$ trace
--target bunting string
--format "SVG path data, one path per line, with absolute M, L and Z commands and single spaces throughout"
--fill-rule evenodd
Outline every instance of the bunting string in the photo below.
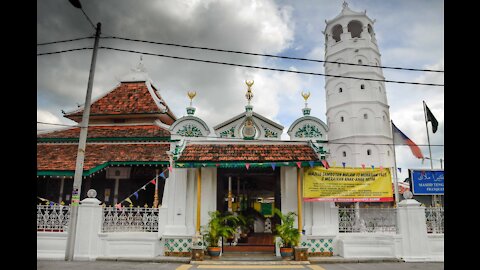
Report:
M 121 209 L 121 204 L 126 201 L 127 202 L 129 202 L 132 207 L 133 204 L 131 200 L 130 197 L 135 196 L 137 200 L 138 198 L 138 192 L 141 190 L 146 190 L 146 186 L 149 184 L 156 184 L 156 180 L 159 176 L 165 179 L 166 181 L 165 173 L 166 171 L 171 170 L 170 165 L 169 168 L 168 168 L 164 170 L 159 174 L 145 184 L 134 192 L 121 201 L 115 205 L 116 208 Z

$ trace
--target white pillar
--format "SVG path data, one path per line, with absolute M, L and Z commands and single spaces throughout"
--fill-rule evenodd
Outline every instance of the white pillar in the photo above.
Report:
M 429 254 L 429 249 L 426 225 L 425 208 L 418 201 L 411 199 L 406 199 L 398 203 L 397 216 L 397 224 L 399 228 L 399 232 L 402 237 L 402 257 L 406 262 L 421 261 L 427 261 Z
M 168 208 L 167 220 L 167 224 L 165 227 L 164 235 L 172 235 L 176 236 L 187 235 L 186 216 L 187 187 L 187 169 L 174 168 L 171 173 L 169 179 L 169 183 L 167 192 L 169 192 L 167 210 Z
M 208 213 L 216 210 L 217 206 L 217 168 L 202 168 L 201 191 L 201 221 L 200 223 L 202 227 L 207 224 L 210 218 Z
M 297 213 L 298 208 L 297 207 L 297 178 L 296 167 L 281 167 L 281 212 L 285 214 L 289 212 L 293 212 Z M 298 217 L 295 218 L 295 228 L 299 227 L 298 226 Z
M 97 258 L 100 251 L 100 239 L 98 235 L 101 231 L 102 219 L 102 210 L 101 201 L 95 198 L 86 198 L 79 203 L 76 235 L 74 260 L 88 260 L 93 261 Z
M 313 213 L 312 218 L 313 218 L 312 225 L 312 235 L 316 236 L 325 235 L 336 235 L 338 232 L 338 207 L 336 207 L 334 202 L 312 202 Z

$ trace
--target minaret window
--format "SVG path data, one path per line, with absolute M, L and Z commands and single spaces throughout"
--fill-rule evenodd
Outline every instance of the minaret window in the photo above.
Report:
M 367 155 L 371 155 L 371 150 L 369 148 L 367 151 Z
M 344 122 L 344 117 L 342 115 L 340 118 L 341 123 L 342 122 Z
M 368 23 L 367 29 L 369 34 L 372 36 L 374 35 L 372 26 L 369 24 Z
M 381 93 L 382 92 L 382 88 L 380 86 L 379 88 L 379 92 Z
M 368 119 L 368 114 L 365 114 L 363 115 L 364 119 Z
M 358 21 L 351 21 L 348 25 L 347 27 L 349 32 L 351 33 L 351 37 L 354 38 L 360 38 L 361 33 L 363 28 L 361 23 Z
M 362 83 L 360 87 L 363 91 L 365 89 L 365 85 L 363 84 Z
M 390 151 L 387 151 L 387 156 L 390 156 Z
M 341 40 L 341 35 L 343 32 L 343 27 L 340 25 L 335 25 L 332 29 L 332 38 L 337 42 Z
M 345 151 L 342 152 L 343 156 L 344 157 L 348 156 L 347 155 Z
M 384 114 L 383 119 L 383 121 L 386 121 L 386 118 Z
M 339 88 L 339 93 L 342 93 L 343 91 L 343 89 L 341 88 Z
M 358 64 L 363 64 L 361 59 L 359 59 L 358 62 Z

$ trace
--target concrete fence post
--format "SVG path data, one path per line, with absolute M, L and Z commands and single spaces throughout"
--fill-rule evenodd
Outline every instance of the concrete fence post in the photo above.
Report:
M 402 237 L 402 257 L 406 262 L 427 261 L 429 257 L 429 248 L 427 230 L 426 226 L 425 207 L 421 206 L 421 203 L 412 199 L 407 199 L 398 203 L 397 221 L 399 232 Z
M 78 215 L 75 247 L 74 254 L 74 260 L 95 260 L 99 256 L 100 248 L 100 242 L 99 233 L 101 232 L 102 220 L 102 211 L 101 201 L 95 198 L 86 198 L 79 203 Z

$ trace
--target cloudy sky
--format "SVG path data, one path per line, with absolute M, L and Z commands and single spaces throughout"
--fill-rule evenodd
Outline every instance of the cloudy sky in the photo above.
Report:
M 343 1 L 337 0 L 192 0 L 150 1 L 106 0 L 102 1 L 82 0 L 83 9 L 93 22 L 102 22 L 102 37 L 112 36 L 205 47 L 317 59 L 324 60 L 324 36 L 325 20 L 334 18 L 341 10 Z M 285 126 L 283 139 L 289 127 L 300 115 L 303 106 L 302 91 L 311 91 L 309 102 L 313 115 L 326 122 L 324 77 L 193 62 L 143 55 L 143 63 L 154 83 L 177 117 L 186 115 L 185 107 L 190 103 L 185 92 L 192 90 L 198 92 L 193 105 L 198 108 L 196 114 L 212 127 L 244 111 L 245 101 L 245 79 L 255 80 L 253 104 L 255 111 Z M 356 11 L 366 10 L 369 17 L 376 20 L 374 27 L 384 66 L 444 70 L 444 0 L 348 0 L 349 7 Z M 69 111 L 84 103 L 92 51 L 85 50 L 51 55 L 37 56 L 37 121 L 71 125 L 76 123 L 62 117 L 61 110 Z M 428 145 L 422 101 L 426 102 L 439 122 L 438 132 L 430 135 L 431 144 L 444 145 L 444 87 L 439 87 L 386 83 L 391 118 L 398 127 L 417 144 Z M 37 0 L 37 43 L 41 43 L 90 36 L 94 34 L 94 30 L 80 10 L 75 8 L 66 0 Z M 320 73 L 324 73 L 323 64 L 281 60 L 270 58 L 194 50 L 108 39 L 102 39 L 99 45 L 167 55 Z M 112 90 L 123 76 L 139 63 L 140 54 L 105 50 L 100 50 L 98 54 L 92 98 Z M 443 84 L 443 73 L 396 71 L 385 69 L 384 74 L 387 80 L 410 81 Z M 400 181 L 407 177 L 407 168 L 430 168 L 429 162 L 415 159 L 407 146 L 396 146 L 397 166 L 401 168 Z M 93 46 L 93 38 L 78 41 L 37 47 L 38 53 Z M 444 159 L 444 146 L 431 146 L 435 169 L 440 167 L 440 159 Z M 37 130 L 59 128 L 57 126 L 38 124 Z M 424 156 L 429 156 L 428 146 L 421 146 Z

